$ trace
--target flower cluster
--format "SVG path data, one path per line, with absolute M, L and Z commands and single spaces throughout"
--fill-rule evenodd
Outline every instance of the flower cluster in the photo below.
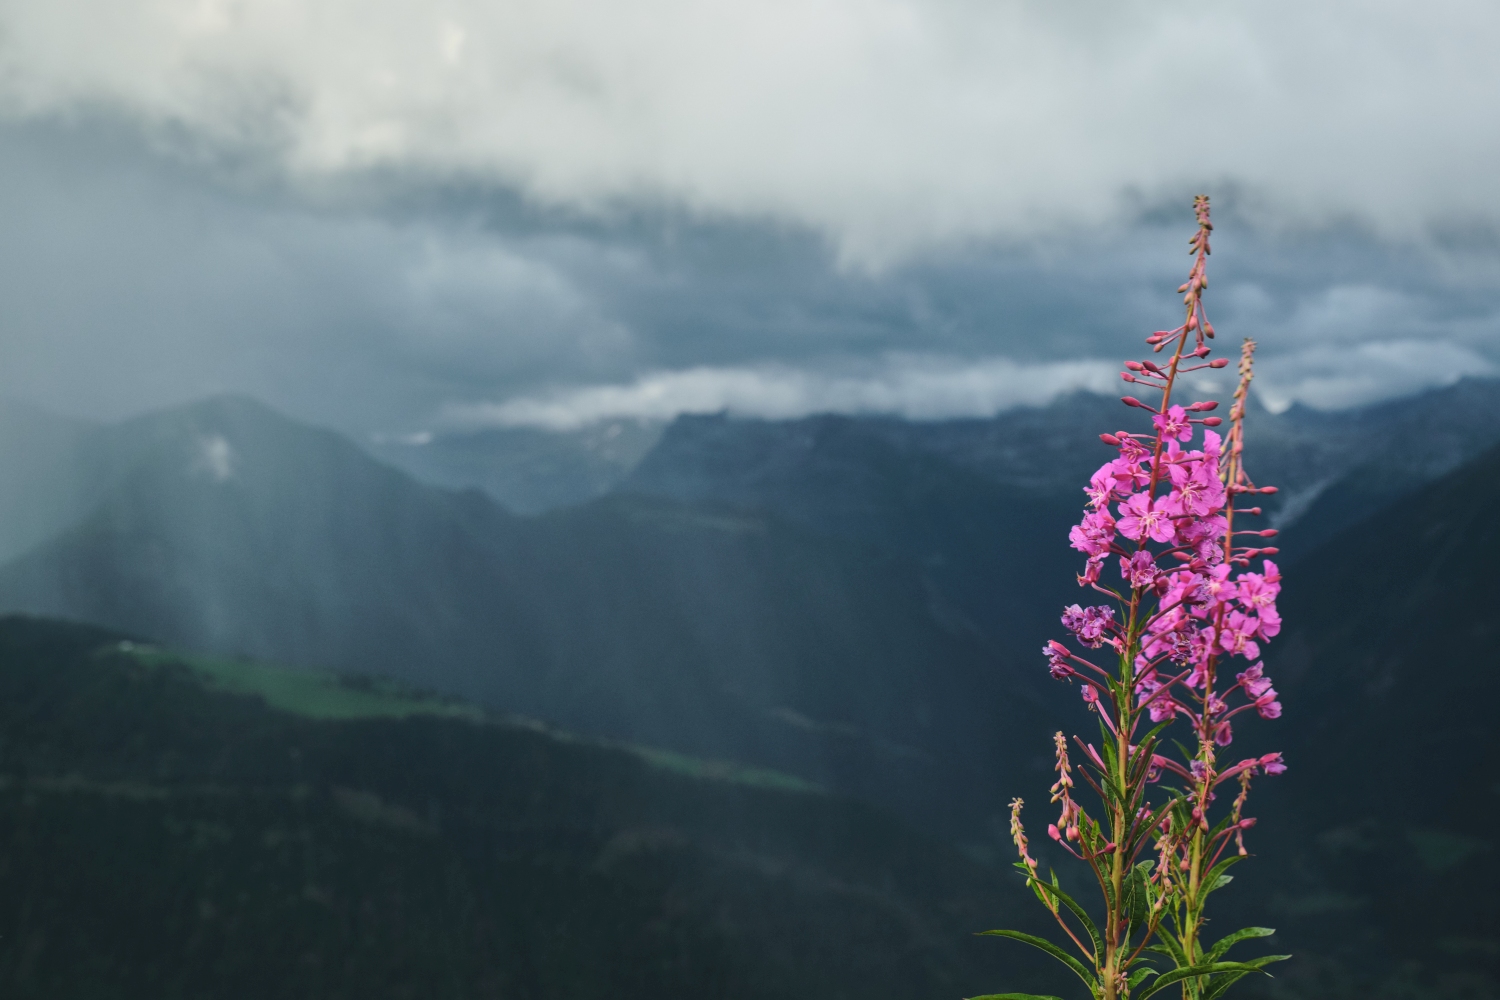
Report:
M 1281 580 L 1276 564 L 1266 559 L 1261 572 L 1233 570 L 1277 551 L 1274 547 L 1233 546 L 1230 526 L 1233 514 L 1259 515 L 1260 508 L 1233 508 L 1236 496 L 1275 492 L 1273 487 L 1258 488 L 1229 473 L 1238 466 L 1218 431 L 1220 418 L 1194 416 L 1217 408 L 1213 400 L 1152 412 L 1152 433 L 1117 432 L 1100 436 L 1119 453 L 1095 472 L 1084 489 L 1088 503 L 1081 521 L 1070 530 L 1071 545 L 1087 557 L 1079 582 L 1128 603 L 1126 594 L 1101 585 L 1102 569 L 1111 555 L 1117 557 L 1124 591 L 1154 599 L 1153 613 L 1146 618 L 1134 660 L 1137 701 L 1157 723 L 1183 714 L 1221 746 L 1232 740 L 1231 717 L 1251 707 L 1266 719 L 1279 717 L 1281 705 L 1259 661 L 1238 676 L 1237 683 L 1223 692 L 1210 691 L 1213 661 L 1220 657 L 1260 658 L 1260 644 L 1279 634 L 1281 623 L 1275 604 Z M 1113 607 L 1082 607 L 1075 604 L 1064 611 L 1061 622 L 1083 646 L 1121 645 Z M 1061 679 L 1078 674 L 1078 659 L 1054 643 L 1045 648 L 1052 676 Z M 1165 382 L 1167 374 L 1151 362 L 1130 362 L 1124 375 L 1144 385 Z M 1192 448 L 1197 426 L 1202 425 L 1201 447 Z M 1128 405 L 1153 410 L 1147 404 L 1126 396 Z M 1274 530 L 1238 533 L 1269 538 Z M 1189 356 L 1203 358 L 1209 350 L 1203 345 Z M 1221 363 L 1177 368 L 1178 373 Z M 1243 703 L 1231 707 L 1234 695 Z

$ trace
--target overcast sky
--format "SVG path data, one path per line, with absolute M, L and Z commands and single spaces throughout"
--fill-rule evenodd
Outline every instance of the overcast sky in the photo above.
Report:
M 987 413 L 1075 386 L 1105 388 L 1148 331 L 1177 322 L 1173 290 L 1186 273 L 1193 193 L 1213 194 L 1218 222 L 1208 304 L 1223 339 L 1261 338 L 1266 401 L 1341 408 L 1500 368 L 1500 8 L 1486 3 L 910 0 L 0 0 L 0 391 L 81 415 L 114 417 L 222 391 L 245 391 L 300 417 L 362 433 L 498 423 L 567 427 L 598 419 L 720 409 L 777 416 L 827 409 L 935 416 Z

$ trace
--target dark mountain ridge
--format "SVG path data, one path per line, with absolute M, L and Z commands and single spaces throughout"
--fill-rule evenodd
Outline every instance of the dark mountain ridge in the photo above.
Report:
M 787 770 L 817 784 L 867 796 L 935 827 L 985 838 L 1000 803 L 952 794 L 956 787 L 994 787 L 995 768 L 1012 766 L 1011 743 L 1038 728 L 1036 707 L 1050 692 L 944 614 L 918 564 L 897 555 L 811 534 L 777 519 L 656 499 L 617 497 L 538 518 L 517 519 L 480 494 L 429 488 L 374 460 L 335 434 L 303 427 L 245 399 L 221 399 L 137 420 L 115 429 L 114 473 L 97 507 L 81 522 L 0 570 L 0 608 L 97 622 L 193 650 L 394 677 L 591 733 Z
M 1001 978 L 1047 984 L 1048 970 L 971 935 L 1022 900 L 1017 885 L 847 798 L 670 773 L 629 753 L 467 717 L 396 691 L 332 685 L 297 711 L 273 708 L 256 695 L 228 693 L 194 662 L 135 646 L 99 629 L 8 617 L 0 623 L 0 981 L 17 998 L 317 997 L 614 998 L 950 997 L 977 993 Z M 284 692 L 284 682 L 238 664 L 238 680 Z

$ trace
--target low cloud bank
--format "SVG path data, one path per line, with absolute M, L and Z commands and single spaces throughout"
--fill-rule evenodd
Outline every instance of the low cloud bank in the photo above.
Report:
M 565 431 L 613 419 L 668 420 L 682 413 L 728 412 L 740 416 L 787 419 L 823 412 L 896 415 L 918 420 L 989 416 L 1013 406 L 1042 404 L 1069 390 L 1109 391 L 1119 383 L 1117 363 L 1096 359 L 1026 365 L 1003 357 L 970 362 L 943 358 L 892 355 L 860 372 L 816 372 L 780 366 L 744 367 L 701 367 L 647 374 L 628 384 L 573 387 L 492 403 L 454 405 L 445 409 L 445 422 L 459 426 L 526 426 Z

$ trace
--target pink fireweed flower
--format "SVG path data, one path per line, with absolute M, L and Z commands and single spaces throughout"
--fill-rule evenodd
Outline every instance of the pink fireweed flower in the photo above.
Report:
M 1182 406 L 1172 405 L 1165 414 L 1158 414 L 1153 416 L 1153 423 L 1160 432 L 1163 438 L 1175 438 L 1184 442 L 1190 441 L 1193 435 L 1193 429 L 1186 411 Z
M 1099 648 L 1106 642 L 1107 633 L 1114 623 L 1114 610 L 1106 606 L 1096 606 L 1083 608 L 1076 604 L 1065 609 L 1061 623 L 1084 644 L 1092 648 Z
M 1147 494 L 1138 493 L 1119 506 L 1120 520 L 1116 523 L 1119 533 L 1132 540 L 1141 541 L 1147 538 L 1157 542 L 1166 542 L 1172 539 L 1176 529 L 1163 500 L 1159 498 L 1153 501 Z
M 1089 558 L 1086 562 L 1084 573 L 1077 576 L 1078 586 L 1086 586 L 1098 582 L 1104 557 L 1103 554 Z
M 1128 582 L 1132 588 L 1147 588 L 1156 583 L 1159 573 L 1153 556 L 1149 551 L 1139 550 L 1128 558 L 1122 557 L 1120 563 L 1122 578 Z
M 1152 451 L 1144 446 L 1135 438 L 1122 432 L 1118 437 L 1121 460 L 1125 463 L 1136 464 L 1150 457 Z
M 1275 719 L 1280 717 L 1282 709 L 1277 693 L 1274 688 L 1268 688 L 1265 692 L 1255 699 L 1254 704 L 1259 715 L 1266 719 Z
M 1210 567 L 1223 561 L 1222 540 L 1228 528 L 1227 520 L 1221 515 L 1215 514 L 1208 517 L 1189 519 L 1185 518 L 1178 521 L 1175 543 L 1191 551 L 1194 556 Z
M 1175 717 L 1180 707 L 1167 692 L 1163 692 L 1163 687 L 1156 672 L 1152 671 L 1142 677 L 1138 683 L 1139 703 L 1147 707 L 1154 724 Z
M 1250 698 L 1257 698 L 1272 687 L 1272 681 L 1263 674 L 1263 662 L 1259 661 L 1235 677 Z
M 1221 563 L 1210 568 L 1203 577 L 1204 605 L 1216 605 L 1229 600 L 1233 597 L 1236 591 L 1236 586 L 1227 579 L 1232 568 L 1226 563 Z
M 1100 557 L 1108 553 L 1117 529 L 1116 521 L 1106 509 L 1086 513 L 1080 523 L 1072 528 L 1069 536 L 1072 547 L 1091 557 Z
M 1042 650 L 1048 661 L 1049 673 L 1054 679 L 1064 680 L 1072 676 L 1078 672 L 1068 663 L 1069 655 L 1065 648 L 1054 642 L 1049 642 Z
M 1258 623 L 1257 635 L 1264 640 L 1268 640 L 1280 633 L 1281 620 L 1274 606 L 1260 609 L 1257 619 Z
M 1204 437 L 1203 453 L 1217 464 L 1222 454 L 1222 439 L 1219 434 L 1211 430 L 1205 430 Z
M 1280 577 L 1275 564 L 1267 560 L 1265 564 L 1265 573 L 1244 572 L 1237 576 L 1237 597 L 1246 608 L 1258 612 L 1268 608 L 1274 610 L 1275 602 L 1280 590 Z
M 1224 626 L 1219 632 L 1219 642 L 1221 650 L 1234 655 L 1241 655 L 1248 659 L 1256 659 L 1260 656 L 1259 646 L 1254 640 L 1260 629 L 1260 621 L 1239 611 L 1231 611 Z
M 1168 509 L 1176 516 L 1202 518 L 1223 509 L 1226 491 L 1218 477 L 1216 468 L 1208 460 L 1175 464 L 1170 467 L 1170 477 L 1175 487 L 1168 499 Z
M 1089 506 L 1095 509 L 1105 508 L 1115 495 L 1115 488 L 1114 461 L 1106 464 L 1094 473 L 1084 491 L 1088 497 Z
M 1258 763 L 1261 771 L 1266 774 L 1273 775 L 1284 773 L 1287 769 L 1280 752 L 1272 752 L 1259 758 Z

